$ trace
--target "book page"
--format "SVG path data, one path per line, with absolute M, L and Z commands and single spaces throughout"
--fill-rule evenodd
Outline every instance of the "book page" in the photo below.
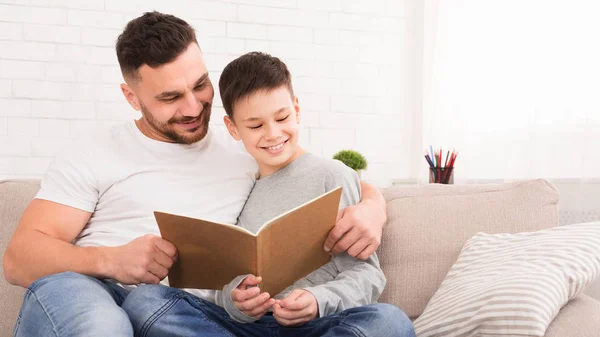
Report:
M 170 285 L 179 288 L 212 289 L 220 290 L 238 275 L 257 273 L 256 248 L 256 236 L 241 227 L 159 212 L 154 212 L 162 237 L 176 246 L 178 250 L 179 258 L 170 270 L 168 275 Z
M 338 203 L 336 206 L 336 211 L 339 207 L 339 200 L 341 197 L 341 191 L 342 187 L 337 187 L 339 188 L 334 189 L 304 203 L 273 218 L 262 225 L 257 232 L 256 235 L 257 236 L 270 225 L 278 221 L 282 218 L 286 216 L 290 213 L 294 212 L 303 207 L 307 205 L 312 203 L 317 202 L 317 200 L 325 198 L 327 195 L 339 193 L 340 195 L 338 198 Z M 319 201 L 320 204 L 324 201 Z M 337 213 L 336 216 L 337 218 Z
M 340 187 L 306 203 L 276 218 L 263 228 L 258 237 L 258 275 L 264 277 L 260 286 L 262 291 L 267 291 L 270 295 L 274 296 L 298 280 L 327 263 L 331 260 L 331 255 L 322 248 L 328 234 L 335 224 L 337 216 L 341 194 L 341 187 Z

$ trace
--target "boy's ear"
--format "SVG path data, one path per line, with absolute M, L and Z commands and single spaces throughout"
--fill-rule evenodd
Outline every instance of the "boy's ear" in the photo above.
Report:
M 229 116 L 224 116 L 224 122 L 226 126 L 228 131 L 233 138 L 238 141 L 242 139 L 241 138 L 238 133 L 235 125 L 231 119 L 230 120 Z
M 141 107 L 140 106 L 137 96 L 129 85 L 123 82 L 120 86 L 122 92 L 124 96 L 129 103 L 132 107 L 134 110 L 139 111 Z
M 300 109 L 299 100 L 297 96 L 294 96 L 294 108 L 296 115 L 296 119 L 298 125 L 300 122 Z

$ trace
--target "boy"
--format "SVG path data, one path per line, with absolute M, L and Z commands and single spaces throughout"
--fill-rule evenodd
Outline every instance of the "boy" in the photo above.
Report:
M 338 161 L 321 158 L 306 152 L 298 145 L 299 102 L 293 91 L 290 74 L 285 64 L 277 58 L 264 53 L 252 52 L 238 58 L 225 67 L 220 78 L 219 86 L 224 108 L 227 114 L 224 118 L 228 131 L 234 139 L 242 141 L 246 149 L 258 163 L 259 177 L 238 219 L 238 225 L 256 233 L 262 223 L 280 214 L 339 186 L 343 187 L 340 208 L 355 204 L 360 200 L 360 184 L 357 173 Z M 260 293 L 258 285 L 262 279 L 253 275 L 243 275 L 238 277 L 217 294 L 216 303 L 223 306 L 232 319 L 240 323 L 251 323 L 243 331 L 254 325 L 256 329 L 263 329 L 267 325 L 281 333 L 321 336 L 347 334 L 354 336 L 357 330 L 368 336 L 414 336 L 411 323 L 398 308 L 385 304 L 375 304 L 384 288 L 386 281 L 375 253 L 364 262 L 343 253 L 333 257 L 332 261 L 297 282 L 279 294 Z

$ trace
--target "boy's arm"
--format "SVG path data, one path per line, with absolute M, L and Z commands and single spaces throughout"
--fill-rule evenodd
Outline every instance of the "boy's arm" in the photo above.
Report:
M 323 317 L 335 313 L 351 308 L 375 303 L 383 291 L 386 284 L 386 279 L 384 274 L 379 265 L 379 262 L 376 254 L 371 255 L 366 261 L 357 259 L 344 253 L 335 256 L 332 261 L 339 273 L 334 280 L 316 286 L 303 288 L 314 295 L 318 304 L 319 317 Z
M 365 260 L 374 253 L 381 243 L 381 239 L 383 227 L 387 219 L 386 214 L 386 204 L 382 194 L 378 189 L 367 183 L 361 182 L 362 196 L 360 203 L 346 207 L 339 211 L 336 225 L 330 232 L 325 242 L 324 246 L 325 250 L 330 251 L 334 254 L 346 251 L 349 255 Z

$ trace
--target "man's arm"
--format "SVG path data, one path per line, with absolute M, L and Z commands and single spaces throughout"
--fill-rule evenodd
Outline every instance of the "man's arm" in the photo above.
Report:
M 100 278 L 111 278 L 127 284 L 140 283 L 157 283 L 165 277 L 176 256 L 176 250 L 173 245 L 159 237 L 148 235 L 132 241 L 126 245 L 118 247 L 77 247 L 71 243 L 81 231 L 89 220 L 91 213 L 50 201 L 34 199 L 23 214 L 19 224 L 9 243 L 4 256 L 3 266 L 6 280 L 12 284 L 27 287 L 34 281 L 43 276 L 67 271 L 71 271 Z
M 378 189 L 367 183 L 361 182 L 362 198 L 359 204 L 347 207 L 339 211 L 337 221 L 335 227 L 331 230 L 327 239 L 324 245 L 325 250 L 330 251 L 335 254 L 345 251 L 351 256 L 364 260 L 374 253 L 381 243 L 381 239 L 383 227 L 387 219 L 386 212 L 386 204 L 382 194 Z

